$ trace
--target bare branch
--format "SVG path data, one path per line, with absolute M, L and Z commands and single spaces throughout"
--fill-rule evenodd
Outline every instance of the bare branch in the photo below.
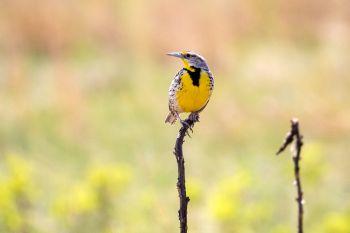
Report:
M 188 133 L 188 129 L 192 130 L 192 126 L 193 127 L 195 122 L 189 119 L 185 119 L 185 124 L 183 124 L 179 131 L 179 134 L 176 140 L 175 148 L 174 149 L 174 153 L 177 161 L 178 169 L 178 177 L 177 186 L 180 202 L 180 208 L 178 212 L 180 224 L 180 232 L 183 233 L 187 233 L 187 207 L 188 203 L 190 200 L 186 193 L 185 174 L 185 162 L 184 160 L 182 147 L 184 142 L 184 137 L 187 135 L 185 134 L 190 135 Z
M 301 158 L 301 149 L 303 145 L 303 140 L 302 142 L 303 137 L 300 133 L 299 128 L 299 124 L 298 119 L 295 118 L 291 120 L 291 129 L 288 133 L 286 137 L 284 142 L 280 148 L 277 153 L 277 155 L 285 150 L 286 147 L 294 141 L 295 141 L 294 147 L 293 159 L 294 167 L 295 183 L 297 191 L 297 196 L 296 200 L 298 205 L 298 233 L 303 233 L 303 217 L 304 211 L 303 207 L 304 203 L 303 194 L 300 175 L 300 165 L 299 165 Z

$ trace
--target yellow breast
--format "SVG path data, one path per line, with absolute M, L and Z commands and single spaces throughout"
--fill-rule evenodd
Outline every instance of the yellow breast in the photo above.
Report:
M 177 102 L 181 112 L 194 112 L 200 110 L 206 104 L 209 99 L 211 94 L 210 85 L 210 80 L 209 76 L 206 71 L 201 71 L 200 74 L 199 83 L 196 85 L 193 84 L 193 80 L 188 72 L 184 72 L 181 78 L 181 83 L 180 87 L 177 92 L 176 95 Z

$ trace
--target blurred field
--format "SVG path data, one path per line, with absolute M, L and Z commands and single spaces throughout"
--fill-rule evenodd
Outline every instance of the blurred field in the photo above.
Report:
M 189 195 L 189 232 L 256 233 L 293 233 L 296 227 L 296 210 L 291 158 L 287 152 L 280 157 L 273 156 L 289 128 L 289 120 L 295 116 L 299 118 L 305 141 L 301 164 L 306 203 L 305 231 L 312 233 L 350 233 L 350 172 L 349 165 L 350 133 L 350 58 L 350 2 L 345 0 L 325 1 L 279 1 L 237 0 L 201 1 L 79 0 L 75 1 L 45 0 L 2 0 L 0 10 L 0 232 L 17 233 L 91 233 L 110 232 L 117 233 L 178 233 L 176 178 L 176 162 L 172 152 L 179 125 L 164 125 L 164 119 L 167 113 L 167 91 L 171 80 L 181 66 L 180 61 L 164 56 L 168 51 L 193 50 L 205 56 L 215 77 L 215 90 L 211 101 L 195 128 L 192 139 L 186 139 L 185 154 Z

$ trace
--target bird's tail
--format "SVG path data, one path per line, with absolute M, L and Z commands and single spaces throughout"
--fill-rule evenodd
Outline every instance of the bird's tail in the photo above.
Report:
M 170 112 L 169 113 L 166 118 L 165 120 L 165 124 L 166 123 L 174 124 L 176 122 L 177 118 L 175 114 L 176 113 Z

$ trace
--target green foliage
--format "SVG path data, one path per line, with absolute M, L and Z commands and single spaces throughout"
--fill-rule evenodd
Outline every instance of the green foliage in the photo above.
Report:
M 308 186 L 312 185 L 320 181 L 326 174 L 329 166 L 328 167 L 327 161 L 325 157 L 325 150 L 324 145 L 323 147 L 321 143 L 309 142 L 303 147 L 302 166 L 306 168 L 307 169 L 303 169 L 303 177 L 304 177 L 303 181 L 306 181 L 305 185 Z
M 187 192 L 187 196 L 189 196 L 191 201 L 191 205 L 193 203 L 196 203 L 202 199 L 203 195 L 203 187 L 202 187 L 200 182 L 194 178 L 190 178 L 192 177 L 188 178 L 187 179 L 186 184 Z
M 350 224 L 349 226 L 350 218 L 350 214 L 334 213 L 332 214 L 331 214 L 326 217 L 324 225 L 325 225 L 325 233 L 335 233 L 333 232 L 340 233 L 345 233 L 350 232 Z
M 52 211 L 57 218 L 64 224 L 66 229 L 75 229 L 76 232 L 84 232 L 88 231 L 101 232 L 110 232 L 116 227 L 113 223 L 113 219 L 117 217 L 115 215 L 116 209 L 117 201 L 122 193 L 126 190 L 126 186 L 130 183 L 131 173 L 130 167 L 118 165 L 117 166 L 109 165 L 108 166 L 92 167 L 84 179 L 78 184 L 73 187 L 69 188 L 69 193 L 67 196 L 67 190 L 59 197 L 57 197 L 53 204 Z M 88 220 L 90 221 L 87 223 L 83 223 Z
M 35 191 L 32 174 L 32 166 L 28 162 L 17 155 L 13 154 L 7 154 L 5 162 L 4 171 L 0 177 L 0 228 L 7 232 L 18 232 L 29 231 L 31 228 L 30 216 L 35 195 Z
M 228 178 L 224 180 L 218 185 L 218 189 L 213 195 L 211 203 L 211 209 L 215 218 L 219 220 L 224 222 L 228 221 L 232 221 L 242 214 L 242 208 L 241 204 L 244 199 L 244 194 L 247 190 L 251 181 L 250 175 L 244 172 L 241 172 L 234 176 Z

